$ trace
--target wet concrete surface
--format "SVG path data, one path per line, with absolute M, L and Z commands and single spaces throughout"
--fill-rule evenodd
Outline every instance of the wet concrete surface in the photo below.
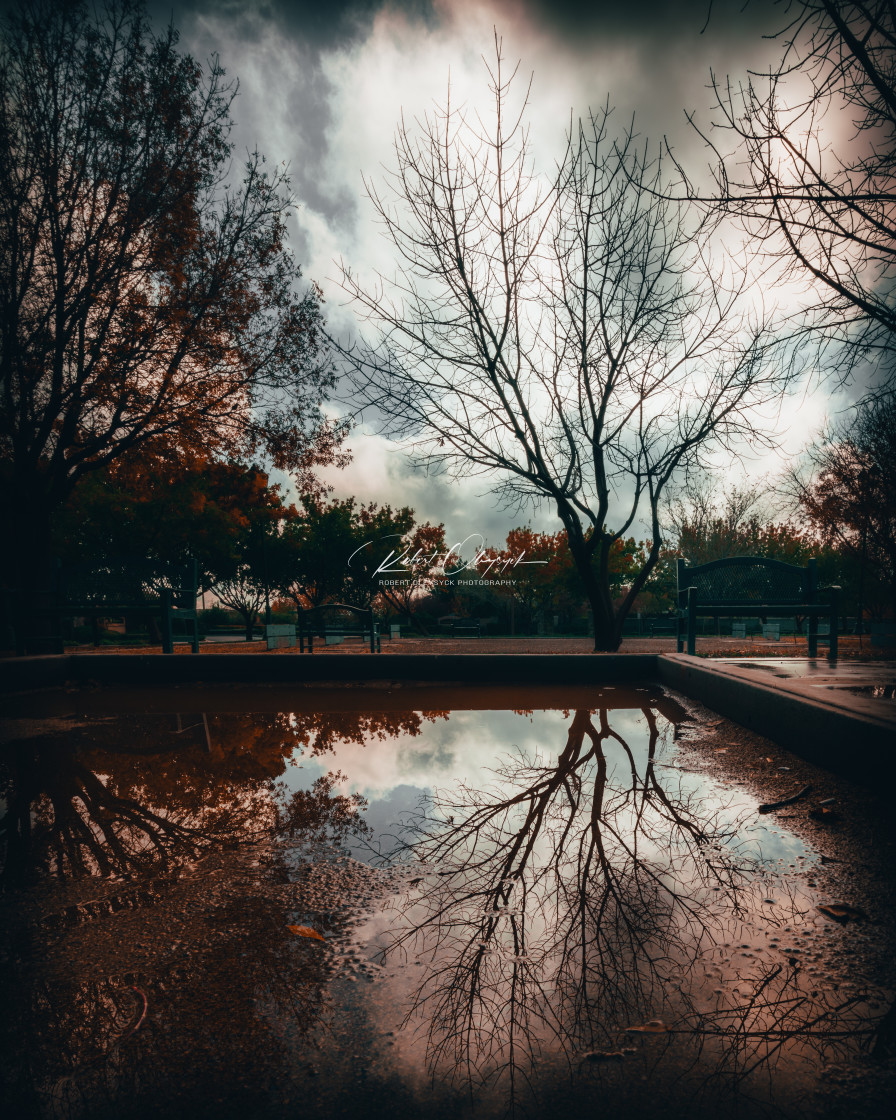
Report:
M 772 683 L 777 689 L 813 702 L 828 704 L 890 722 L 896 735 L 896 663 L 883 661 L 861 661 L 790 658 L 764 658 L 752 660 L 740 658 L 714 658 L 713 665 L 760 679 L 766 684 Z
M 892 1005 L 896 988 L 890 795 L 834 776 L 680 696 L 641 683 L 633 687 L 445 693 L 437 689 L 307 693 L 282 712 L 201 711 L 192 695 L 172 697 L 169 711 L 103 712 L 103 693 L 61 697 L 53 713 L 17 711 L 5 724 L 2 774 L 9 811 L 2 900 L 5 1021 L 4 1094 L 18 1117 L 470 1117 L 584 1115 L 599 1107 L 618 1116 L 883 1117 L 894 1090 Z

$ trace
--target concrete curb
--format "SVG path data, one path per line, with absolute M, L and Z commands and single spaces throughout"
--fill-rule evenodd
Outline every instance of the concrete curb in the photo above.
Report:
M 266 657 L 256 654 L 196 657 L 180 656 L 93 654 L 8 659 L 0 664 L 4 692 L 63 686 L 66 682 L 153 687 L 202 682 L 208 684 L 298 684 L 333 681 L 410 680 L 428 682 L 591 684 L 629 680 L 656 679 L 656 654 L 637 655 L 485 654 L 392 654 L 388 656 L 344 654 Z
M 719 666 L 685 654 L 660 656 L 657 660 L 657 673 L 661 683 L 699 701 L 719 714 L 775 742 L 797 755 L 825 768 L 843 773 L 860 782 L 876 781 L 881 771 L 892 759 L 896 745 L 896 721 L 844 709 L 841 705 L 789 691 L 775 683 L 746 678 L 744 672 L 730 666 Z M 856 773 L 859 766 L 867 776 Z

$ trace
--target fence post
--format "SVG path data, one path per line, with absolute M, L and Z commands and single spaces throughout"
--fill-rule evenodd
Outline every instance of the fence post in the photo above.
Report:
M 837 584 L 829 588 L 830 594 L 830 616 L 829 659 L 836 660 L 838 656 L 838 616 L 839 594 L 840 588 Z
M 173 654 L 172 594 L 171 588 L 163 588 L 160 592 L 160 600 L 162 616 L 162 642 L 163 654 Z
M 687 653 L 690 655 L 695 655 L 696 634 L 696 617 L 697 589 L 690 586 L 687 590 Z
M 817 601 L 818 578 L 816 558 L 809 558 L 806 565 L 807 577 L 807 602 L 814 605 Z M 809 611 L 808 640 L 808 656 L 814 659 L 817 655 L 818 621 L 817 613 Z
M 808 627 L 808 655 L 811 659 L 817 657 L 818 631 L 818 615 L 815 610 L 811 610 L 809 614 Z
M 686 590 L 684 584 L 686 576 L 686 561 L 679 556 L 676 561 L 676 653 L 684 653 L 685 643 L 685 627 L 683 615 L 686 605 Z

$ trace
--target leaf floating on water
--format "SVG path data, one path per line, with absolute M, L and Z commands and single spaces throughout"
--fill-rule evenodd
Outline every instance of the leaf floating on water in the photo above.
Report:
M 642 1025 L 626 1028 L 626 1033 L 645 1033 L 654 1034 L 667 1033 L 670 1029 L 664 1022 L 658 1019 L 653 1019 Z
M 867 917 L 862 910 L 843 903 L 837 903 L 835 904 L 817 906 L 817 910 L 825 916 L 841 924 L 847 924 L 850 920 L 861 919 Z
M 321 934 L 312 928 L 298 925 L 288 925 L 286 928 L 292 933 L 299 936 L 321 941 L 325 940 Z

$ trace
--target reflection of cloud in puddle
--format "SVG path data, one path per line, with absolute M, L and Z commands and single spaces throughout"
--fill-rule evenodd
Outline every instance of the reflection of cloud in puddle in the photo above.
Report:
M 343 792 L 359 792 L 369 801 L 365 819 L 378 837 L 400 825 L 409 813 L 419 809 L 422 799 L 434 789 L 451 786 L 456 780 L 488 785 L 491 773 L 505 756 L 520 754 L 547 762 L 557 758 L 565 746 L 570 717 L 557 709 L 522 714 L 510 711 L 455 711 L 448 717 L 424 722 L 419 735 L 400 734 L 385 740 L 339 744 L 334 751 L 317 758 L 302 758 L 301 769 L 290 768 L 284 777 L 292 788 L 310 787 L 316 778 L 332 769 L 344 774 Z M 749 793 L 728 788 L 704 774 L 680 772 L 675 766 L 675 750 L 670 737 L 660 743 L 656 758 L 664 761 L 665 782 L 674 774 L 674 784 L 683 794 L 710 797 L 726 820 L 732 825 L 758 804 Z M 740 855 L 768 860 L 792 859 L 812 852 L 794 835 L 759 821 L 740 831 L 735 841 Z M 628 745 L 640 770 L 645 765 L 648 736 L 645 718 L 637 709 L 618 709 L 610 712 L 610 725 Z M 630 759 L 620 744 L 611 739 L 604 744 L 610 782 L 622 779 L 630 772 Z M 661 728 L 669 726 L 663 717 L 657 716 Z
M 411 817 L 426 811 L 431 804 L 431 798 L 427 790 L 413 785 L 401 785 L 391 789 L 385 797 L 369 799 L 364 815 L 365 822 L 373 833 L 372 841 L 375 852 L 388 856 L 409 838 L 403 834 L 403 826 Z M 370 844 L 354 845 L 349 844 L 349 851 L 356 859 L 365 860 L 371 857 Z
M 330 770 L 340 770 L 347 778 L 345 788 L 371 799 L 381 798 L 397 786 L 407 784 L 426 789 L 454 780 L 479 779 L 506 754 L 519 752 L 547 760 L 557 758 L 565 746 L 570 718 L 561 711 L 538 711 L 523 715 L 511 711 L 456 711 L 447 718 L 424 723 L 419 736 L 400 734 L 387 740 L 369 741 L 365 744 L 345 743 L 318 759 L 302 758 L 302 769 L 285 775 L 292 788 L 310 785 L 317 776 Z M 634 749 L 636 758 L 642 758 L 647 743 L 642 713 L 625 709 L 611 712 L 611 726 Z M 606 744 L 609 765 L 629 767 L 623 748 L 613 743 Z

